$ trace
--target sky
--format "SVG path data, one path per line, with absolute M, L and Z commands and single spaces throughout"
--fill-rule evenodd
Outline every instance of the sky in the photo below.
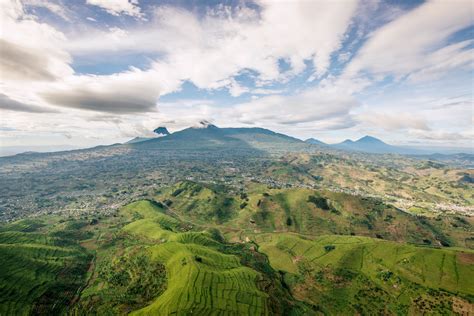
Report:
M 15 146 L 57 148 L 64 146 L 84 147 L 125 141 L 136 136 L 150 136 L 154 128 L 165 125 L 171 132 L 192 126 L 201 120 L 207 120 L 220 127 L 262 127 L 303 139 L 312 137 L 330 143 L 372 135 L 394 145 L 473 147 L 474 39 L 474 5 L 468 0 L 409 1 L 291 0 L 226 1 L 78 0 L 0 0 L 0 149 Z

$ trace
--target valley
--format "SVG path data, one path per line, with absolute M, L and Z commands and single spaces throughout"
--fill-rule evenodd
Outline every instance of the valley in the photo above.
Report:
M 191 128 L 159 138 L 82 150 L 42 154 L 24 154 L 0 159 L 2 222 L 0 229 L 0 314 L 123 315 L 215 314 L 228 315 L 418 314 L 428 311 L 443 314 L 469 314 L 473 309 L 474 289 L 469 281 L 474 275 L 473 199 L 472 170 L 457 163 L 422 160 L 394 154 L 365 154 L 324 148 L 264 129 L 224 129 L 211 125 L 204 128 Z
M 0 231 L 2 272 L 0 310 L 6 314 L 19 311 L 18 305 L 27 313 L 32 310 L 53 310 L 57 305 L 64 309 L 56 311 L 73 315 L 95 314 L 106 315 L 128 314 L 137 315 L 164 314 L 214 313 L 234 315 L 275 315 L 346 314 L 358 313 L 419 314 L 426 310 L 455 315 L 456 308 L 471 309 L 474 292 L 470 280 L 474 275 L 474 253 L 471 237 L 472 219 L 419 220 L 378 201 L 307 189 L 269 189 L 260 185 L 252 185 L 245 191 L 230 196 L 226 188 L 186 181 L 156 191 L 145 199 L 131 203 L 108 217 L 84 216 L 66 219 L 49 215 L 2 225 Z M 30 264 L 18 266 L 19 255 Z M 31 290 L 31 281 L 40 282 L 36 291 Z M 21 275 L 24 282 L 10 283 Z M 31 277 L 41 272 L 41 279 Z M 459 224 L 455 229 L 452 225 L 453 221 Z
M 0 0 L 0 316 L 465 316 L 474 316 L 474 8 L 472 0 L 71 0 Z

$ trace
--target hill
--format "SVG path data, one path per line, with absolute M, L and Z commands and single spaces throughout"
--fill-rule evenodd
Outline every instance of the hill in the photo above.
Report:
M 369 136 L 365 136 L 356 141 L 346 140 L 341 143 L 330 145 L 334 148 L 353 151 L 357 151 L 382 154 L 382 153 L 405 154 L 421 154 L 424 152 L 416 149 L 412 149 L 401 147 L 395 146 L 387 144 L 381 140 L 374 137 Z
M 313 145 L 326 146 L 327 146 L 329 145 L 317 139 L 313 138 L 308 138 L 310 139 L 306 139 L 305 142 Z
M 416 216 L 401 211 L 374 198 L 363 198 L 343 193 L 305 189 L 270 189 L 261 185 L 252 185 L 240 192 L 233 192 L 224 186 L 209 185 L 185 181 L 158 191 L 154 198 L 183 219 L 203 225 L 212 223 L 227 227 L 239 228 L 238 231 L 266 232 L 294 232 L 312 236 L 328 234 L 366 236 L 376 238 L 423 245 L 472 247 L 468 227 L 472 227 L 472 219 L 467 217 L 461 218 L 445 218 L 433 219 Z
M 166 127 L 159 127 L 155 129 L 154 128 L 153 133 L 156 135 L 153 137 L 136 137 L 126 142 L 125 144 L 131 144 L 149 140 L 156 138 L 163 137 L 169 135 L 171 135 L 170 134 Z
M 474 277 L 474 271 L 472 263 L 474 252 L 460 252 L 442 249 L 423 248 L 368 238 L 345 236 L 323 236 L 312 239 L 305 238 L 296 234 L 261 234 L 254 237 L 255 242 L 260 245 L 259 250 L 268 255 L 272 267 L 282 272 L 286 284 L 294 296 L 313 306 L 317 306 L 323 314 L 360 314 L 364 315 L 387 314 L 413 315 L 426 313 L 445 314 L 464 313 L 472 308 L 470 301 L 474 292 L 474 288 L 469 279 Z M 456 293 L 463 298 L 454 298 L 452 293 Z
M 6 314 L 25 314 L 33 312 L 77 315 L 90 314 L 136 315 L 179 314 L 282 315 L 358 314 L 421 314 L 426 312 L 444 314 L 463 313 L 472 308 L 474 289 L 470 281 L 474 276 L 473 262 L 474 254 L 470 249 L 424 247 L 366 237 L 317 234 L 312 236 L 291 232 L 272 231 L 264 232 L 239 226 L 231 219 L 215 224 L 210 220 L 195 222 L 190 220 L 193 216 L 182 213 L 173 207 L 178 201 L 166 204 L 151 200 L 139 200 L 121 208 L 114 216 L 63 220 L 53 216 L 47 216 L 40 219 L 16 222 L 0 227 L 0 260 L 2 264 L 0 310 Z M 198 192 L 198 184 L 182 183 L 177 188 L 184 190 L 174 197 L 184 199 L 191 197 L 217 196 L 225 193 L 226 189 L 212 186 L 203 188 Z M 248 199 L 250 203 L 257 197 L 249 194 Z M 324 202 L 320 199 L 317 204 L 325 208 Z M 276 198 L 276 191 L 266 198 Z M 246 211 L 244 206 L 235 216 Z
M 77 292 L 85 283 L 86 275 L 92 256 L 79 245 L 78 240 L 88 238 L 88 233 L 76 230 L 84 224 L 80 222 L 72 223 L 60 223 L 56 220 L 54 225 L 49 221 L 37 220 L 24 220 L 9 224 L 0 225 L 0 296 L 0 315 L 59 314 L 65 314 L 69 304 L 74 298 Z

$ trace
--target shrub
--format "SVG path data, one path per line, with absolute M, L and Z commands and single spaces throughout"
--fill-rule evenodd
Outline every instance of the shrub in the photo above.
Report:
M 329 252 L 335 249 L 336 247 L 333 245 L 328 245 L 324 246 L 325 251 L 328 252 Z
M 308 198 L 308 202 L 312 203 L 317 207 L 324 210 L 329 210 L 330 208 L 327 202 L 327 199 L 323 198 L 324 197 L 313 196 L 309 196 Z

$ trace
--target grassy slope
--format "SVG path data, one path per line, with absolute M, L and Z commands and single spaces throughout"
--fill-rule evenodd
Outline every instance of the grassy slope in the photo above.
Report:
M 286 277 L 294 295 L 299 298 L 319 306 L 323 311 L 331 313 L 384 313 L 422 313 L 424 308 L 441 313 L 452 313 L 451 307 L 453 296 L 457 295 L 472 301 L 474 297 L 474 286 L 471 281 L 474 277 L 473 252 L 464 253 L 447 249 L 434 249 L 403 244 L 363 237 L 335 236 L 322 236 L 312 240 L 304 239 L 295 234 L 266 234 L 258 235 L 254 238 L 260 246 L 259 250 L 267 254 L 273 267 L 286 273 Z M 370 296 L 379 297 L 378 303 L 370 302 Z M 331 251 L 324 248 L 328 246 L 335 246 Z
M 152 246 L 147 249 L 152 259 L 161 262 L 166 266 L 168 277 L 168 287 L 165 292 L 150 305 L 133 313 L 137 315 L 159 314 L 185 314 L 194 313 L 201 314 L 256 315 L 266 314 L 266 294 L 257 289 L 256 282 L 259 274 L 250 268 L 242 266 L 236 256 L 223 254 L 211 248 L 217 244 L 208 233 L 194 232 L 175 232 L 180 225 L 179 221 L 161 213 L 156 208 L 154 215 L 147 211 L 147 217 L 131 223 L 124 227 L 124 231 L 132 235 L 143 238 L 161 240 L 162 244 Z M 129 210 L 140 206 L 147 210 L 153 207 L 149 202 L 140 202 L 140 204 L 134 204 Z
M 84 281 L 84 277 L 90 258 L 83 249 L 79 247 L 71 235 L 66 234 L 69 230 L 57 229 L 52 232 L 41 230 L 40 220 L 33 221 L 26 220 L 0 226 L 0 315 L 29 315 L 33 310 L 37 313 L 43 313 L 52 312 L 58 314 L 64 311 Z
M 438 219 L 417 217 L 398 210 L 375 199 L 358 197 L 347 194 L 298 188 L 292 189 L 270 189 L 261 185 L 250 185 L 243 194 L 229 193 L 224 188 L 214 187 L 186 181 L 160 191 L 155 197 L 158 201 L 171 201 L 170 209 L 181 217 L 204 225 L 219 224 L 223 230 L 229 229 L 247 232 L 294 232 L 310 235 L 336 234 L 375 237 L 389 240 L 437 246 L 452 246 L 471 247 L 469 240 L 472 229 L 472 219 L 448 217 Z M 331 209 L 323 209 L 310 202 L 310 197 L 323 197 L 327 202 Z M 232 201 L 227 204 L 222 201 Z
M 259 245 L 259 250 L 267 255 L 273 268 L 281 271 L 295 298 L 314 306 L 314 309 L 327 313 L 407 313 L 416 314 L 431 309 L 443 313 L 452 313 L 453 297 L 468 307 L 474 296 L 474 288 L 469 281 L 474 275 L 471 252 L 463 254 L 469 259 L 460 260 L 460 252 L 450 248 L 436 249 L 392 242 L 373 238 L 350 236 L 321 236 L 311 240 L 294 233 L 245 233 Z M 199 309 L 210 304 L 216 304 L 216 297 L 211 301 L 209 295 L 212 291 L 202 289 L 216 288 L 213 282 L 224 269 L 237 269 L 233 264 L 223 263 L 228 261 L 223 254 L 215 251 L 215 243 L 208 234 L 195 232 L 177 233 L 162 229 L 159 223 L 163 221 L 163 214 L 138 225 L 134 223 L 127 225 L 124 230 L 142 237 L 159 239 L 163 244 L 151 247 L 152 256 L 167 265 L 170 288 L 152 304 L 136 313 L 154 313 L 158 311 L 177 312 L 193 312 L 209 313 L 211 310 Z M 264 196 L 261 187 L 249 193 L 248 204 L 257 203 L 256 196 L 260 199 L 271 199 L 280 209 L 280 220 L 274 213 L 270 217 L 274 223 L 286 224 L 283 220 L 297 210 L 307 206 L 306 199 L 313 191 L 300 190 L 272 191 Z M 343 218 L 367 207 L 367 201 L 338 194 L 325 193 L 326 197 L 341 211 L 338 216 Z M 399 212 L 399 218 L 393 217 L 394 222 L 407 225 L 410 216 Z M 231 314 L 239 310 L 238 306 L 225 310 Z M 239 313 L 247 313 L 252 310 L 242 307 Z M 324 247 L 329 245 L 336 247 L 328 252 Z M 182 190 L 182 198 L 192 196 Z M 261 298 L 257 292 L 250 291 L 251 295 Z M 196 254 L 201 258 L 202 262 L 196 262 Z M 385 209 L 379 217 L 386 218 Z M 292 217 L 296 224 L 301 218 Z M 174 205 L 180 203 L 175 196 Z M 189 236 L 184 243 L 183 236 Z M 398 212 L 390 208 L 389 212 Z M 300 226 L 295 229 L 307 229 Z M 375 220 L 375 227 L 380 224 Z M 195 286 L 195 279 L 200 286 Z M 213 295 L 218 296 L 221 290 Z
M 79 221 L 20 221 L 0 228 L 0 262 L 8 268 L 0 270 L 0 314 L 26 314 L 34 307 L 36 311 L 63 313 L 79 287 L 84 286 L 69 313 L 74 315 L 161 314 L 217 314 L 238 315 L 275 314 L 280 315 L 322 313 L 337 314 L 381 314 L 385 313 L 414 314 L 430 311 L 446 314 L 452 313 L 454 304 L 469 308 L 469 301 L 474 301 L 474 289 L 469 280 L 474 277 L 473 253 L 452 248 L 435 249 L 358 236 L 325 236 L 325 229 L 357 228 L 352 217 L 361 211 L 379 213 L 372 222 L 375 231 L 388 227 L 384 220 L 392 210 L 380 209 L 372 202 L 343 195 L 305 190 L 272 190 L 260 185 L 250 186 L 244 195 L 231 195 L 237 205 L 244 201 L 248 204 L 222 223 L 215 217 L 213 221 L 200 221 L 199 226 L 186 221 L 200 214 L 184 207 L 190 203 L 205 205 L 208 197 L 215 194 L 220 202 L 226 198 L 224 189 L 213 187 L 200 188 L 193 184 L 181 185 L 182 191 L 172 196 L 177 188 L 171 188 L 157 197 L 172 199 L 171 209 L 160 203 L 147 200 L 132 203 L 121 210 L 118 216 L 100 220 L 95 226 Z M 225 243 L 213 226 L 227 231 L 229 236 L 235 233 L 233 226 L 239 229 L 240 240 L 254 240 L 235 244 Z M 306 199 L 316 194 L 327 199 L 332 211 L 320 209 Z M 251 224 L 248 220 L 264 209 L 269 213 L 262 223 Z M 95 254 L 87 281 L 84 274 L 90 259 L 78 242 Z M 311 225 L 307 212 L 316 217 L 316 231 Z M 320 236 L 302 237 L 297 231 L 310 232 Z M 394 217 L 393 222 L 401 224 L 404 217 Z M 287 217 L 292 219 L 291 225 L 287 225 Z M 285 290 L 281 282 L 285 283 L 289 290 Z
M 129 221 L 116 236 L 120 242 L 114 242 L 113 246 L 98 250 L 98 272 L 90 286 L 84 291 L 79 303 L 78 314 L 83 314 L 97 309 L 106 315 L 108 311 L 114 311 L 110 314 L 125 314 L 131 311 L 136 315 L 174 314 L 187 314 L 191 313 L 206 314 L 218 313 L 225 315 L 261 315 L 268 314 L 266 301 L 268 295 L 258 289 L 257 280 L 261 279 L 259 272 L 242 265 L 236 255 L 224 254 L 217 249 L 224 246 L 214 239 L 209 232 L 189 231 L 190 225 L 164 214 L 165 210 L 157 204 L 150 201 L 139 201 L 122 208 L 121 215 L 125 221 Z M 129 286 L 113 283 L 120 271 L 120 265 L 106 263 L 115 260 L 123 265 L 137 256 L 145 256 L 148 265 L 160 264 L 166 269 L 166 285 L 154 295 L 139 299 L 131 295 Z M 135 282 L 134 279 L 146 279 L 155 276 L 151 275 L 144 278 L 149 268 L 145 267 L 145 271 L 131 271 L 138 276 L 133 276 L 129 282 Z M 130 302 L 135 300 L 137 304 L 127 303 L 122 297 L 127 298 Z

